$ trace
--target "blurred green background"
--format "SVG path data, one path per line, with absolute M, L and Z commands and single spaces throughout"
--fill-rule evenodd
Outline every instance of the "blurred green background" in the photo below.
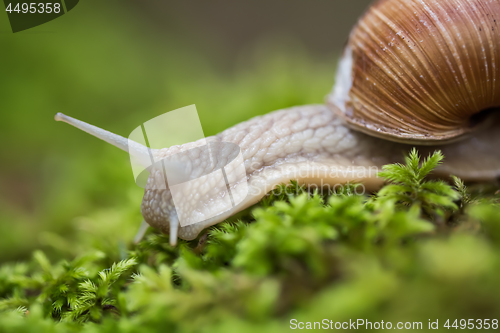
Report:
M 69 259 L 89 248 L 97 248 L 120 257 L 120 251 L 133 237 L 141 221 L 140 206 L 143 190 L 135 185 L 127 157 L 125 153 L 68 125 L 54 121 L 54 114 L 61 112 L 125 136 L 138 125 L 162 113 L 195 103 L 206 135 L 213 135 L 240 121 L 277 109 L 308 103 L 321 103 L 332 85 L 336 62 L 351 28 L 370 1 L 272 0 L 234 2 L 229 0 L 207 1 L 83 1 L 71 12 L 44 25 L 15 34 L 11 32 L 6 13 L 0 13 L 1 76 L 0 119 L 0 262 L 28 258 L 34 249 L 41 248 L 53 256 L 66 255 Z

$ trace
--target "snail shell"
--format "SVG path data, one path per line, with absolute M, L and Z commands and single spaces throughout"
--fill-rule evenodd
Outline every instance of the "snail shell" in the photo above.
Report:
M 471 132 L 477 122 L 477 113 L 500 106 L 500 0 L 380 0 L 371 6 L 352 31 L 339 67 L 335 88 L 328 98 L 328 103 L 353 127 L 366 133 L 396 141 L 429 144 L 455 140 Z

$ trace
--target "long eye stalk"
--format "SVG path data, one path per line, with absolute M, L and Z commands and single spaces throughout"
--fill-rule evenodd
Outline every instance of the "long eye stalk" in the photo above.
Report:
M 73 126 L 115 146 L 135 157 L 146 167 L 151 166 L 151 160 L 148 148 L 136 142 L 95 126 L 60 113 L 55 114 L 55 120 L 65 122 Z

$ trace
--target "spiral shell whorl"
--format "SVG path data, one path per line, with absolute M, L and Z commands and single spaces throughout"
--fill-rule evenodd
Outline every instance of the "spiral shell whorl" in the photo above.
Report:
M 351 125 L 371 135 L 386 137 L 395 141 L 428 143 L 450 141 L 470 131 L 473 127 L 471 117 L 484 110 L 500 106 L 500 0 L 380 0 L 373 5 L 361 19 L 350 35 L 349 43 L 340 65 L 336 88 L 328 98 L 334 110 L 341 113 Z

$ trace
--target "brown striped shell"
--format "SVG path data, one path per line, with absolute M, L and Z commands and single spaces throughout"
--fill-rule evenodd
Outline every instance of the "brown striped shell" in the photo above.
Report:
M 471 131 L 478 122 L 480 112 L 500 107 L 500 0 L 380 0 L 371 6 L 352 31 L 338 70 L 336 84 L 333 91 L 328 97 L 329 106 L 344 117 L 350 125 L 366 133 L 396 141 L 426 144 L 456 140 Z

